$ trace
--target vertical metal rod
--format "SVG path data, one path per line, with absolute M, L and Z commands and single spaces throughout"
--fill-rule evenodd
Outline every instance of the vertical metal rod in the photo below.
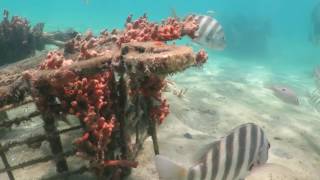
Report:
M 149 115 L 150 109 L 152 106 L 152 101 L 150 97 L 146 98 L 145 97 L 146 104 L 145 111 L 147 115 L 146 118 L 148 118 L 149 122 L 149 135 L 151 135 L 153 143 L 154 151 L 154 152 L 157 156 L 160 152 L 159 151 L 159 149 L 157 137 L 156 125 L 156 121 L 152 119 Z
M 128 159 L 128 144 L 127 140 L 128 136 L 127 129 L 127 125 L 125 119 L 125 109 L 127 101 L 126 86 L 125 82 L 124 77 L 122 74 L 121 76 L 118 83 L 118 95 L 117 117 L 119 121 L 120 125 L 121 146 L 122 156 L 123 159 Z
M 55 121 L 54 117 L 51 114 L 47 113 L 42 114 L 42 115 L 44 123 L 44 129 L 48 137 L 48 141 L 50 145 L 50 147 L 52 154 L 56 157 L 55 160 L 56 164 L 57 172 L 61 173 L 62 172 L 68 171 L 68 166 L 66 160 L 62 155 L 63 151 L 61 140 L 56 126 L 55 125 Z
M 6 111 L 0 111 L 0 121 L 4 121 L 8 120 L 8 116 Z
M 150 122 L 150 131 L 153 143 L 154 151 L 154 152 L 157 156 L 159 153 L 159 149 L 157 137 L 156 126 L 156 121 L 151 118 L 149 118 Z
M 0 151 L 0 155 L 3 163 L 4 163 L 5 168 L 8 169 L 10 168 L 10 165 L 4 152 L 2 151 Z M 15 180 L 14 176 L 13 175 L 12 171 L 8 170 L 7 173 L 8 176 L 10 180 Z M 1 145 L 0 143 L 0 147 L 1 149 Z

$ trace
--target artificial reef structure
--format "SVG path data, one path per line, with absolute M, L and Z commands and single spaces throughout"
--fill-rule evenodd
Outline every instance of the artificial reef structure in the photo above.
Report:
M 190 67 L 200 66 L 206 62 L 207 56 L 205 51 L 194 52 L 191 48 L 167 43 L 185 36 L 195 37 L 195 32 L 198 28 L 198 24 L 192 15 L 180 20 L 170 17 L 160 23 L 149 22 L 146 14 L 135 20 L 130 15 L 127 19 L 123 30 L 102 31 L 98 37 L 89 31 L 83 35 L 78 34 L 72 39 L 65 43 L 64 48 L 50 52 L 46 55 L 27 59 L 8 66 L 0 71 L 0 128 L 8 128 L 26 121 L 35 116 L 40 116 L 43 122 L 44 133 L 13 141 L 5 142 L 0 144 L 0 156 L 5 167 L 0 169 L 0 173 L 7 173 L 10 180 L 15 179 L 13 171 L 39 163 L 49 161 L 55 161 L 57 174 L 42 179 L 61 179 L 88 171 L 93 173 L 99 179 L 121 179 L 129 174 L 131 168 L 135 168 L 140 165 L 135 159 L 147 137 L 152 137 L 155 154 L 159 154 L 159 148 L 157 142 L 157 128 L 165 119 L 169 112 L 169 105 L 162 92 L 167 83 L 166 76 L 180 72 Z M 12 165 L 8 161 L 5 154 L 13 147 L 25 144 L 30 145 L 47 141 L 51 150 L 51 155 Z M 34 103 L 37 107 L 36 111 L 22 117 L 9 119 L 5 111 L 28 103 Z M 71 131 L 79 131 L 81 135 L 70 142 L 74 148 L 65 152 L 60 135 Z M 60 120 L 67 121 L 67 115 L 74 116 L 79 120 L 79 124 L 65 129 L 59 129 L 56 122 Z M 83 158 L 87 163 L 77 169 L 71 169 L 66 159 L 75 155 Z
M 10 19 L 9 12 L 10 11 L 4 10 L 3 15 L 3 19 L 0 23 L 0 66 L 21 60 L 35 55 L 36 51 L 40 51 L 45 49 L 45 44 L 53 44 L 63 48 L 64 44 L 64 41 L 68 41 L 78 34 L 77 32 L 71 29 L 64 31 L 44 32 L 45 23 L 38 23 L 33 26 L 31 24 L 27 19 L 19 16 L 12 16 Z

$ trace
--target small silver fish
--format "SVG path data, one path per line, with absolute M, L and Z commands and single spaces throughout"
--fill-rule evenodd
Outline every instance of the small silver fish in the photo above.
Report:
M 258 126 L 252 123 L 248 123 L 237 127 L 231 131 L 228 135 L 209 145 L 207 149 L 198 162 L 193 166 L 187 169 L 177 164 L 164 156 L 158 155 L 155 158 L 155 162 L 159 175 L 160 179 L 167 180 L 240 180 L 246 177 L 248 173 L 252 168 L 266 163 L 270 146 L 266 136 L 262 129 Z
M 320 112 L 320 89 L 316 88 L 318 89 L 316 89 L 309 94 L 309 101 L 312 106 L 318 111 Z
M 274 95 L 283 101 L 287 103 L 295 105 L 299 105 L 299 100 L 296 94 L 293 90 L 288 87 L 279 85 L 274 85 L 269 88 L 273 91 Z
M 315 67 L 314 71 L 314 75 L 316 79 L 316 80 L 320 80 L 320 66 L 316 66 L 318 67 Z
M 198 29 L 195 33 L 196 38 L 193 39 L 193 41 L 203 46 L 217 50 L 222 50 L 226 47 L 225 35 L 224 31 L 220 23 L 214 18 L 210 16 L 204 15 L 195 15 L 195 18 L 199 24 L 199 28 Z

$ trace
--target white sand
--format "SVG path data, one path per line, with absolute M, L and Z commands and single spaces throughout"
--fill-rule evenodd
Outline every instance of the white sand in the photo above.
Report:
M 320 176 L 320 116 L 307 101 L 306 93 L 312 81 L 307 81 L 306 77 L 297 75 L 282 75 L 276 74 L 262 66 L 252 66 L 235 64 L 228 59 L 219 59 L 219 61 L 207 64 L 203 70 L 191 69 L 172 77 L 177 89 L 188 88 L 184 98 L 179 98 L 171 92 L 165 93 L 169 100 L 171 113 L 161 126 L 158 132 L 160 153 L 187 167 L 191 166 L 194 153 L 204 145 L 218 139 L 231 129 L 238 125 L 249 122 L 255 123 L 264 128 L 271 144 L 269 163 L 275 163 L 284 166 L 299 175 L 298 180 L 318 180 Z M 157 180 L 158 176 L 153 161 L 154 154 L 151 139 L 147 139 L 143 149 L 138 158 L 139 164 L 138 168 L 133 170 L 132 175 L 127 179 L 134 180 Z M 275 78 L 283 83 L 288 84 L 294 88 L 300 96 L 301 106 L 294 106 L 283 102 L 272 94 L 271 90 L 264 88 L 265 83 L 276 82 Z M 29 174 L 39 177 L 54 171 L 54 167 L 45 162 L 42 166 L 15 172 L 19 179 L 28 179 Z M 40 154 L 48 154 L 49 148 L 42 148 Z M 260 175 L 261 180 L 270 178 L 265 174 Z M 189 132 L 193 138 L 189 139 L 183 136 Z M 0 179 L 6 179 L 6 174 L 0 174 Z M 19 162 L 26 157 L 13 156 L 19 158 Z M 19 134 L 23 135 L 22 129 L 19 129 Z M 286 173 L 280 170 L 274 173 L 281 173 Z M 93 179 L 86 175 L 84 179 Z M 36 154 L 29 154 L 31 159 Z M 77 163 L 80 160 L 69 160 Z M 12 155 L 10 160 L 14 162 Z M 74 137 L 64 137 L 70 139 Z M 0 167 L 4 166 L 0 162 Z
M 203 70 L 195 71 L 191 70 L 173 77 L 172 79 L 176 82 L 178 88 L 189 88 L 184 98 L 179 98 L 169 92 L 166 94 L 169 98 L 171 113 L 159 130 L 159 139 L 160 153 L 187 167 L 192 164 L 192 156 L 202 145 L 214 141 L 236 126 L 244 123 L 251 122 L 258 124 L 265 130 L 271 144 L 271 148 L 269 152 L 269 163 L 275 163 L 283 166 L 296 173 L 286 179 L 312 180 L 318 180 L 320 176 L 320 116 L 307 101 L 306 93 L 309 89 L 304 88 L 309 86 L 308 82 L 304 79 L 298 76 L 285 76 L 286 78 L 281 79 L 281 83 L 286 83 L 295 88 L 299 95 L 301 104 L 297 106 L 286 104 L 272 94 L 272 91 L 263 87 L 266 82 L 274 81 L 274 74 L 259 66 L 252 68 L 245 73 L 238 71 L 236 67 L 230 66 L 224 69 L 218 66 L 214 67 L 209 67 Z M 149 138 L 144 145 L 144 149 L 139 158 L 140 165 L 133 173 L 129 179 L 136 180 L 149 179 L 158 179 L 157 173 L 153 161 L 153 156 L 152 142 Z M 273 173 L 285 177 L 286 171 L 279 169 Z M 268 173 L 261 173 L 258 179 L 270 179 Z M 188 132 L 193 135 L 193 139 L 184 138 L 183 134 Z

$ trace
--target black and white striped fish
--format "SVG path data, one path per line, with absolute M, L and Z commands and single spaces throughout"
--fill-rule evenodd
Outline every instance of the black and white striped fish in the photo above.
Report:
M 160 179 L 165 180 L 240 180 L 244 179 L 253 167 L 266 163 L 270 146 L 266 136 L 262 129 L 258 126 L 252 123 L 246 123 L 232 130 L 228 135 L 209 145 L 202 157 L 195 165 L 187 169 L 179 165 L 165 157 L 160 155 L 156 155 L 155 161 L 156 167 L 158 171 Z
M 195 19 L 196 19 L 199 25 L 199 27 L 195 34 L 196 37 L 192 40 L 195 42 L 203 46 L 217 50 L 222 50 L 225 48 L 226 44 L 224 31 L 220 23 L 214 18 L 210 16 L 204 15 L 195 15 Z

